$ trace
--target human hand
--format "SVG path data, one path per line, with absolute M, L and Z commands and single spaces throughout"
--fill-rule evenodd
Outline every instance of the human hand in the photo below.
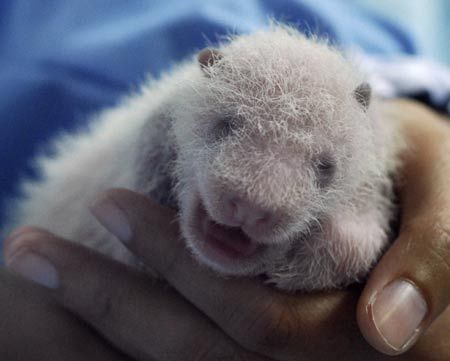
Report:
M 9 361 L 38 360 L 47 361 L 74 361 L 85 360 L 108 361 L 126 361 L 130 359 L 105 342 L 103 338 L 97 336 L 91 328 L 73 315 L 64 310 L 46 290 L 8 272 L 4 269 L 0 269 L 0 360 Z
M 52 297 L 36 287 L 49 305 L 44 304 L 51 312 L 62 313 L 63 322 L 45 323 L 47 310 L 40 307 L 31 308 L 37 317 L 31 317 L 26 326 L 10 322 L 5 329 L 19 335 L 24 331 L 25 338 L 15 337 L 16 342 L 8 348 L 9 361 L 30 359 L 47 361 L 52 359 L 67 360 L 89 359 L 102 360 L 101 356 L 89 358 L 90 353 L 74 352 L 71 342 L 59 342 L 58 332 L 71 337 L 72 320 L 65 323 L 63 308 L 56 306 L 55 300 L 87 322 L 105 339 L 137 360 L 268 360 L 246 351 L 234 342 L 197 309 L 165 284 L 154 281 L 141 272 L 107 258 L 91 250 L 61 239 L 41 229 L 33 227 L 24 227 L 13 233 L 5 242 L 5 256 L 8 268 L 48 289 Z M 36 318 L 43 327 L 54 327 L 48 331 L 56 345 L 51 345 L 38 334 L 35 340 L 31 325 Z M 87 328 L 82 338 L 89 339 L 88 344 L 106 344 L 98 335 Z M 10 314 L 12 319 L 17 320 L 17 314 L 23 315 L 23 307 L 15 308 Z M 21 342 L 30 340 L 34 343 L 24 351 Z M 10 341 L 10 336 L 5 334 L 0 339 L 0 345 Z M 50 346 L 51 350 L 47 353 L 34 353 L 35 349 L 45 349 Z M 61 353 L 48 358 L 55 349 Z M 170 223 L 171 218 L 166 220 L 165 228 Z M 172 241 L 169 233 L 166 240 Z M 77 346 L 79 341 L 75 338 L 74 342 Z M 160 208 L 152 213 L 157 215 Z M 166 237 L 162 229 L 161 236 Z M 107 360 L 116 360 L 112 357 Z
M 101 335 L 121 350 L 138 360 L 156 359 L 161 360 L 197 359 L 216 360 L 341 360 L 386 360 L 390 358 L 377 352 L 364 341 L 357 327 L 354 312 L 359 294 L 358 290 L 302 295 L 285 294 L 265 286 L 259 280 L 243 279 L 223 279 L 198 265 L 189 255 L 180 239 L 174 212 L 160 207 L 143 196 L 124 190 L 113 190 L 105 194 L 96 204 L 94 211 L 106 226 L 123 240 L 127 246 L 146 263 L 157 271 L 173 288 L 152 282 L 145 276 L 122 265 L 42 231 L 29 229 L 7 242 L 7 257 L 9 266 L 20 273 L 28 253 L 39 255 L 51 263 L 58 275 L 36 280 L 53 288 L 58 301 L 93 326 Z M 442 346 L 449 340 L 448 317 L 443 321 L 435 323 L 412 350 L 398 359 L 404 360 L 448 360 L 449 350 Z M 39 272 L 32 271 L 31 277 Z
M 178 292 L 149 282 L 145 277 L 123 266 L 41 231 L 24 232 L 9 243 L 7 255 L 11 267 L 19 271 L 24 255 L 31 251 L 44 257 L 56 267 L 58 274 L 58 284 L 54 292 L 61 303 L 92 325 L 107 339 L 124 351 L 138 359 L 148 359 L 149 355 L 157 359 L 202 359 L 258 360 L 262 359 L 285 360 L 295 359 L 318 360 L 344 359 L 349 360 L 383 360 L 388 358 L 368 347 L 359 333 L 353 312 L 359 295 L 358 290 L 306 295 L 286 295 L 264 286 L 256 280 L 240 279 L 224 280 L 197 265 L 185 251 L 175 224 L 170 222 L 175 215 L 170 211 L 163 209 L 141 196 L 125 191 L 110 191 L 100 203 L 104 209 L 108 198 L 123 211 L 131 227 L 117 228 L 118 220 L 117 215 L 110 223 L 98 207 L 96 213 L 111 230 L 124 239 L 131 237 L 128 246 L 150 266 L 158 271 Z M 449 360 L 450 313 L 446 311 L 436 320 L 411 351 L 398 358 L 402 360 Z M 400 274 L 393 265 L 384 272 L 376 268 L 360 300 L 359 307 L 359 323 L 368 340 L 380 348 L 380 339 L 369 313 L 364 313 L 372 292 Z M 402 203 L 412 202 L 417 194 L 414 189 L 426 191 L 436 180 L 427 169 L 402 188 Z M 390 252 L 403 253 L 419 235 L 429 233 L 430 224 L 422 223 L 423 228 L 417 227 L 409 243 L 396 243 L 381 262 L 390 257 Z M 435 270 L 437 265 L 429 265 L 427 252 L 413 262 L 404 264 L 402 270 L 422 268 L 422 273 Z M 431 277 L 428 282 L 416 283 L 436 295 L 433 299 L 445 304 L 445 287 L 434 284 Z M 399 242 L 408 230 L 403 225 L 408 223 L 408 215 L 420 218 L 420 213 L 405 212 L 402 221 L 402 230 Z M 420 330 L 421 334 L 440 312 L 428 312 Z M 430 215 L 430 208 L 413 208 Z M 434 254 L 433 243 L 423 247 Z M 423 135 L 426 129 L 410 133 Z M 144 314 L 152 322 L 141 321 Z M 84 275 L 79 274 L 80 264 L 85 271 Z M 426 152 L 431 159 L 437 155 Z M 415 163 L 414 157 L 407 162 Z

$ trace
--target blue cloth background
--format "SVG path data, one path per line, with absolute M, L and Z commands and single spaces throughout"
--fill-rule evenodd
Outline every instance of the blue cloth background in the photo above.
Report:
M 0 161 L 2 168 L 0 175 L 0 204 L 16 193 L 18 178 L 34 174 L 28 162 L 48 139 L 60 131 L 82 126 L 90 113 L 115 103 L 117 99 L 141 83 L 149 72 L 155 76 L 192 52 L 205 46 L 207 39 L 214 41 L 219 34 L 248 32 L 267 25 L 269 17 L 296 24 L 301 29 L 326 35 L 333 41 L 344 46 L 356 45 L 371 53 L 415 53 L 415 47 L 409 36 L 400 28 L 380 17 L 346 1 L 332 0 L 226 0 L 222 1 L 170 0 L 161 1 L 127 0 L 42 0 L 38 1 L 20 0 L 2 0 L 0 4 Z M 4 206 L 0 208 L 0 223 L 8 211 Z
M 450 48 L 448 39 L 450 34 L 450 1 L 446 0 L 346 0 L 344 1 L 357 3 L 384 15 L 392 21 L 408 28 L 408 32 L 414 36 L 415 44 L 421 55 L 422 55 L 450 66 Z

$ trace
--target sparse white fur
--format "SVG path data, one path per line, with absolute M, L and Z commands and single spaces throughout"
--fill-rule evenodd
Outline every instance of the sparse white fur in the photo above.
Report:
M 83 243 L 125 262 L 134 262 L 127 251 L 91 217 L 86 208 L 98 192 L 111 187 L 124 187 L 148 194 L 163 203 L 179 208 L 181 229 L 189 247 L 200 261 L 224 274 L 239 275 L 266 274 L 269 281 L 286 290 L 313 290 L 343 286 L 364 276 L 379 256 L 388 239 L 389 221 L 393 216 L 391 174 L 396 170 L 398 145 L 395 129 L 378 117 L 376 100 L 366 109 L 355 100 L 354 90 L 365 80 L 337 50 L 316 39 L 309 39 L 289 27 L 274 25 L 270 29 L 231 38 L 219 47 L 223 57 L 202 71 L 196 60 L 188 61 L 157 81 L 152 81 L 120 105 L 97 116 L 88 130 L 60 137 L 55 143 L 56 156 L 38 158 L 37 163 L 42 175 L 42 181 L 24 182 L 22 199 L 18 203 L 13 225 L 30 224 L 41 226 L 71 240 Z M 277 224 L 256 238 L 269 249 L 259 260 L 225 267 L 205 256 L 199 247 L 195 224 L 195 209 L 201 201 L 209 216 L 220 223 L 222 218 L 221 205 L 225 196 L 230 191 L 277 215 Z M 318 186 L 314 166 L 323 154 L 331 155 L 337 164 L 332 182 L 326 187 Z M 221 134 L 225 117 L 234 118 L 231 134 Z

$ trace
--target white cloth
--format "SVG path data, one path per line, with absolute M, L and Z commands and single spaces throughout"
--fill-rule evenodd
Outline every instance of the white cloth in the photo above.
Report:
M 413 56 L 402 56 L 387 58 L 370 56 L 359 53 L 353 53 L 352 57 L 356 63 L 367 75 L 370 83 L 373 89 L 374 93 L 382 97 L 390 98 L 402 96 L 415 97 L 417 96 L 428 102 L 430 106 L 450 113 L 450 70 L 445 66 L 430 60 Z

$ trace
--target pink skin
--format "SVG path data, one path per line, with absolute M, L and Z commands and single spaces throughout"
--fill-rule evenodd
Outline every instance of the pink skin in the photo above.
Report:
M 188 208 L 185 214 L 185 218 L 182 224 L 185 228 L 185 234 L 189 235 L 188 240 L 189 245 L 197 256 L 205 263 L 221 272 L 228 274 L 253 273 L 258 269 L 260 269 L 263 256 L 268 250 L 268 246 L 257 242 L 244 233 L 241 228 L 220 224 L 210 217 L 204 206 L 199 193 L 195 193 L 192 197 Z
M 273 242 L 273 235 L 280 218 L 275 212 L 271 212 L 229 192 L 222 192 L 222 194 L 213 194 L 218 189 L 211 188 L 209 183 L 214 183 L 209 179 L 201 183 L 205 185 L 202 192 L 197 188 L 185 202 L 185 210 L 182 214 L 182 226 L 187 237 L 188 244 L 194 253 L 206 264 L 224 274 L 235 275 L 248 275 L 261 273 L 264 269 L 265 262 L 272 260 L 279 254 L 287 252 L 287 247 L 291 242 L 286 239 L 282 242 Z M 221 199 L 221 207 L 214 207 L 211 212 L 208 208 L 208 202 L 215 198 Z
M 205 213 L 217 223 L 228 228 L 239 228 L 247 237 L 255 242 L 266 243 L 274 243 L 266 240 L 267 233 L 273 233 L 273 229 L 279 222 L 279 215 L 272 211 L 264 209 L 243 198 L 229 192 L 225 192 L 220 196 L 222 207 L 218 207 L 214 210 L 215 218 Z M 208 194 L 201 197 L 202 207 L 205 208 L 205 203 L 204 199 L 208 199 Z

